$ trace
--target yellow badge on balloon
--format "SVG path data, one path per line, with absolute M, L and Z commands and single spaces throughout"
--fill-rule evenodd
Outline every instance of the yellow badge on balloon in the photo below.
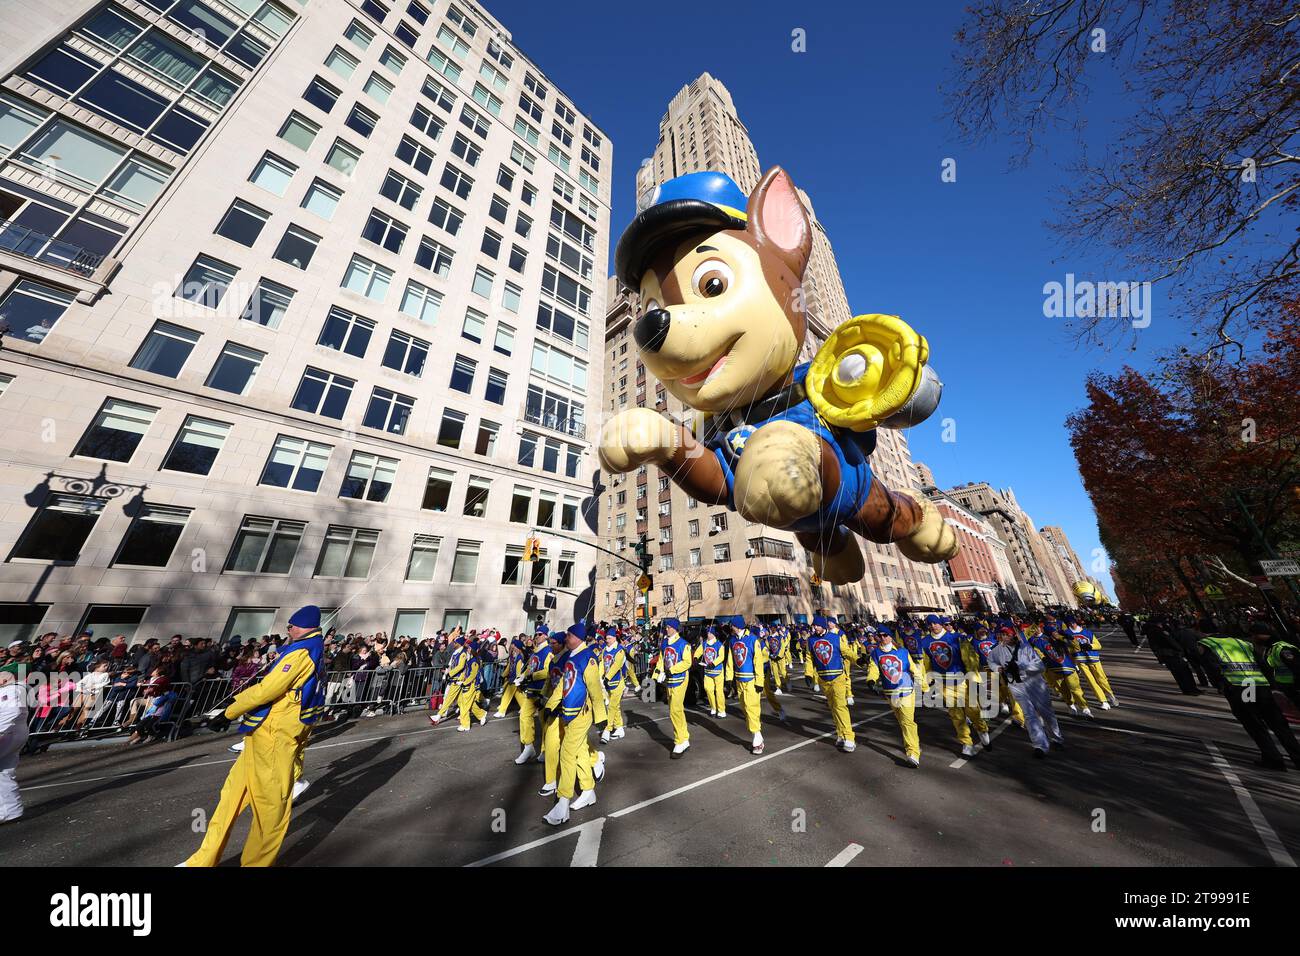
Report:
M 927 340 L 898 317 L 884 314 L 868 314 L 855 317 L 837 328 L 821 347 L 811 363 L 805 382 L 805 390 L 816 411 L 830 424 L 856 431 L 869 431 L 901 409 L 912 397 L 920 386 L 929 351 Z

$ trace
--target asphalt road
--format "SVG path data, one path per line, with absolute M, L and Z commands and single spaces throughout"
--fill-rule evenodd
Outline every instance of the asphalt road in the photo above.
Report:
M 783 700 L 791 720 L 788 729 L 765 717 L 766 754 L 752 757 L 742 717 L 717 720 L 700 710 L 688 711 L 693 744 L 684 760 L 668 760 L 671 736 L 665 705 L 629 702 L 627 738 L 606 745 L 608 774 L 598 788 L 598 802 L 558 829 L 541 821 L 552 800 L 538 796 L 541 765 L 517 766 L 517 714 L 460 734 L 453 722 L 433 729 L 421 713 L 359 721 L 318 730 L 305 760 L 312 786 L 297 804 L 279 865 L 668 865 L 1293 866 L 1300 857 L 1300 771 L 1270 772 L 1257 765 L 1258 753 L 1217 692 L 1186 698 L 1145 650 L 1135 654 L 1122 634 L 1103 635 L 1105 665 L 1122 706 L 1086 722 L 1058 708 L 1068 748 L 1035 761 L 1025 732 L 995 717 L 993 749 L 963 761 L 946 713 L 918 709 L 923 753 L 919 770 L 905 767 L 896 724 L 884 703 L 859 687 L 853 713 L 860 745 L 854 755 L 837 752 L 825 703 L 807 692 L 797 675 Z M 27 811 L 23 821 L 0 829 L 0 865 L 170 866 L 187 857 L 202 839 L 196 829 L 212 809 L 233 756 L 225 750 L 232 738 L 199 734 L 182 742 L 129 749 L 117 744 L 72 745 L 22 759 L 18 774 Z M 248 821 L 247 814 L 231 840 L 225 864 L 235 865 Z

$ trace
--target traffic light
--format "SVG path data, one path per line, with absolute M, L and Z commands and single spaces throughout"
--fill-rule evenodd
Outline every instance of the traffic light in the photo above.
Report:
M 537 560 L 540 555 L 540 540 L 535 537 L 526 537 L 524 544 L 524 552 L 521 560 L 527 562 Z

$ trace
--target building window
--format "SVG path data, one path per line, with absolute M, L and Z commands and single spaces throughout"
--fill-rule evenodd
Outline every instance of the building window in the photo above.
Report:
M 444 411 L 441 421 L 437 441 L 439 445 L 456 449 L 460 447 L 466 416 L 463 414 L 447 407 Z
M 103 499 L 72 495 L 55 494 L 50 496 L 33 517 L 13 553 L 14 558 L 60 562 L 75 562 L 104 508 Z
M 398 159 L 410 165 L 422 174 L 428 174 L 431 168 L 433 159 L 433 153 L 409 137 L 404 135 L 399 142 L 395 155 Z
M 494 279 L 494 273 L 481 266 L 476 269 L 474 277 L 472 281 L 471 290 L 476 294 L 484 298 L 490 298 Z
M 231 428 L 229 424 L 188 415 L 163 464 L 161 469 L 201 475 L 207 475 Z
M 157 409 L 108 398 L 73 454 L 77 456 L 128 463 L 151 424 Z
M 410 124 L 434 141 L 438 140 L 445 125 L 429 110 L 418 103 L 413 109 L 410 120 Z
M 443 470 L 431 467 L 427 481 L 421 508 L 438 512 L 446 512 L 448 507 L 452 485 L 453 473 Z
M 353 291 L 377 302 L 383 302 L 393 276 L 392 271 L 354 253 L 341 284 L 343 288 Z
M 237 534 L 225 567 L 228 572 L 256 573 L 289 575 L 305 526 L 304 522 L 246 516 Z
M 724 600 L 730 600 L 734 598 L 734 589 L 732 579 L 720 579 L 718 582 L 719 597 Z
M 401 312 L 421 322 L 433 326 L 436 322 L 437 316 L 442 300 L 441 294 L 418 283 L 408 280 L 400 308 Z
M 448 278 L 454 255 L 450 249 L 427 237 L 423 237 L 415 255 L 415 262 L 417 266 L 427 269 L 442 278 Z
M 172 378 L 177 377 L 200 337 L 200 333 L 158 320 L 130 363 L 130 367 Z
M 183 299 L 203 305 L 209 308 L 217 308 L 237 273 L 236 267 L 201 254 L 187 272 L 175 294 Z
M 519 465 L 526 467 L 534 467 L 539 436 L 525 431 L 521 436 L 517 461 Z
M 440 198 L 435 198 L 428 217 L 430 222 L 454 236 L 458 233 L 463 223 L 464 213 Z
M 506 310 L 516 314 L 520 311 L 521 303 L 522 289 L 510 282 L 505 282 L 502 298 L 502 307 Z
M 727 531 L 727 514 L 724 512 L 712 515 L 710 519 L 711 523 L 711 533 L 719 533 Z
M 412 548 L 409 556 L 404 580 L 416 582 L 432 582 L 442 538 L 430 535 L 416 534 L 413 539 Z
M 336 374 L 311 367 L 306 367 L 297 390 L 291 404 L 292 408 L 338 420 L 342 419 L 355 381 Z
M 418 201 L 422 191 L 419 186 L 394 171 L 389 170 L 380 189 L 382 195 L 408 210 L 412 209 Z
M 368 220 L 362 232 L 362 238 L 381 246 L 391 252 L 400 253 L 408 231 L 405 225 L 378 211 L 372 209 Z
M 344 36 L 348 40 L 363 51 L 367 49 L 375 37 L 375 33 L 354 20 L 353 20 L 345 31 Z
M 273 254 L 274 258 L 301 270 L 306 270 L 320 241 L 319 237 L 295 226 L 289 226 L 283 236 Z
M 345 578 L 364 579 L 368 576 L 380 532 L 375 530 L 329 525 L 318 560 L 315 576 L 322 578 Z
M 14 339 L 40 344 L 74 300 L 74 293 L 28 280 L 20 280 L 0 301 L 0 333 Z
M 212 369 L 205 384 L 209 387 L 239 395 L 247 395 L 266 354 L 231 342 L 227 342 Z
M 258 484 L 274 487 L 287 488 L 314 493 L 318 490 L 320 481 L 329 459 L 331 446 L 282 435 L 276 438 Z
M 688 596 L 691 601 L 703 600 L 703 591 L 702 582 L 688 582 Z
M 508 380 L 508 374 L 494 368 L 490 368 L 485 389 L 484 397 L 486 401 L 500 405 L 504 405 Z
M 320 125 L 295 112 L 291 113 L 277 133 L 280 138 L 304 151 L 309 148 L 320 130 Z
M 318 76 L 313 78 L 308 87 L 303 94 L 304 99 L 325 113 L 329 113 L 342 92 Z
M 532 498 L 532 489 L 520 486 L 515 486 L 511 501 L 509 520 L 513 523 L 528 524 Z
M 505 556 L 501 581 L 501 585 L 522 585 L 524 581 L 523 571 L 524 567 L 522 548 L 515 546 L 507 546 Z
M 458 540 L 450 579 L 451 583 L 462 584 L 473 584 L 476 578 L 481 542 L 473 541 Z
M 485 420 L 480 420 L 475 446 L 475 453 L 489 458 L 494 454 L 496 442 L 499 432 L 499 425 Z
M 543 491 L 539 497 L 536 521 L 537 525 L 549 528 L 554 526 L 557 501 L 553 493 Z
M 468 394 L 472 392 L 473 382 L 477 363 L 463 356 L 457 355 L 454 361 L 449 386 L 452 389 Z
M 379 64 L 396 76 L 399 75 L 406 64 L 407 58 L 390 46 L 387 46 L 379 59 Z M 413 41 L 407 45 L 414 46 L 413 35 L 411 40 Z
M 417 377 L 421 375 L 427 359 L 430 343 L 424 340 L 410 336 L 395 329 L 391 334 L 382 362 L 383 366 Z
M 414 405 L 415 398 L 375 387 L 362 423 L 366 427 L 374 428 L 397 434 L 404 434 Z
M 278 329 L 295 293 L 292 289 L 277 284 L 265 279 L 260 279 L 240 318 L 273 329 Z
M 467 492 L 462 511 L 464 516 L 480 518 L 485 517 L 490 489 L 490 479 L 474 476 L 470 476 L 467 486 Z
M 358 103 L 353 106 L 345 122 L 346 126 L 363 136 L 364 138 L 368 138 L 374 130 L 379 120 L 379 116 L 370 110 L 362 106 Z
M 473 179 L 451 164 L 447 162 L 440 179 L 440 185 L 460 198 L 464 199 L 468 197 L 473 186 Z
M 701 550 L 697 548 L 689 550 L 689 565 L 692 567 L 698 567 L 702 565 Z
M 256 241 L 270 214 L 266 211 L 237 199 L 229 208 L 215 230 L 217 234 L 245 246 L 251 247 Z
M 365 355 L 375 324 L 370 320 L 337 307 L 331 307 L 318 339 L 318 344 L 361 358 Z
M 486 315 L 473 309 L 467 309 L 462 328 L 462 336 L 475 343 L 481 343 L 485 334 L 486 322 Z
M 192 509 L 185 508 L 143 504 L 124 537 L 113 566 L 165 567 L 169 561 L 187 522 Z
M 481 157 L 481 148 L 472 142 L 462 133 L 457 133 L 453 140 L 451 150 L 454 155 L 461 159 L 471 168 L 476 166 Z
M 325 160 L 328 165 L 349 177 L 353 174 L 362 155 L 361 150 L 348 144 L 340 139 L 336 139 L 327 154 Z
M 248 180 L 279 197 L 283 197 L 293 176 L 296 171 L 297 167 L 267 152 L 257 164 Z
M 720 544 L 713 547 L 713 560 L 716 562 L 724 562 L 731 560 L 730 552 L 730 548 L 728 544 Z
M 485 229 L 482 241 L 481 242 L 480 251 L 493 259 L 497 259 L 500 253 L 502 242 L 502 237 L 496 233 L 489 229 Z
M 353 451 L 338 497 L 376 502 L 385 502 L 394 482 L 398 463 L 397 459 L 383 457 L 360 451 Z
M 392 84 L 372 72 L 363 87 L 363 92 L 380 104 L 387 104 L 394 88 Z

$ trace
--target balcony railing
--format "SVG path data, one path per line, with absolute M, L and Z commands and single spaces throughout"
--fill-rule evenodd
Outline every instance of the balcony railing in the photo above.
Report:
M 52 238 L 7 220 L 0 220 L 0 251 L 7 251 L 31 260 L 54 266 L 89 278 L 103 262 L 104 256 L 86 251 L 83 247 Z
M 528 423 L 540 426 L 574 438 L 585 439 L 586 433 L 586 426 L 582 420 L 571 417 L 563 417 L 526 404 L 523 408 L 522 413 L 523 420 Z

